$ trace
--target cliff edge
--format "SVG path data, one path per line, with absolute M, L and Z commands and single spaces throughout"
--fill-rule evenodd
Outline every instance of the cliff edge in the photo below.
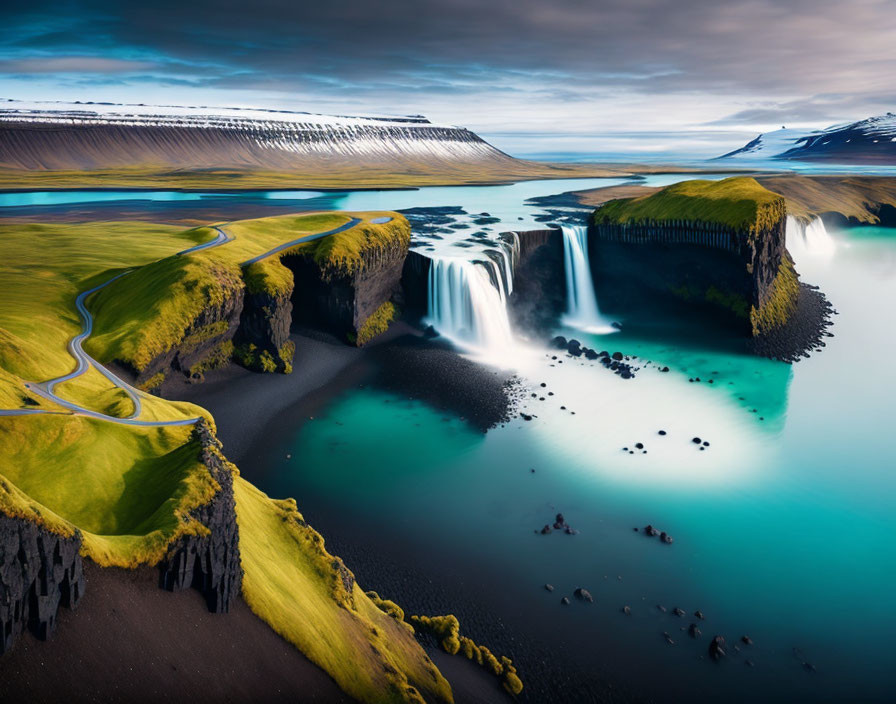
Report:
M 827 309 L 826 301 L 807 306 L 802 299 L 821 296 L 801 283 L 785 244 L 786 200 L 765 188 L 752 178 L 738 177 L 715 181 L 696 180 L 682 182 L 641 197 L 612 200 L 593 213 L 589 241 L 595 284 L 603 311 L 624 315 L 652 309 L 676 307 L 706 313 L 715 323 L 756 341 L 755 350 L 773 357 L 791 360 L 817 345 Z M 796 331 L 789 342 L 780 332 L 786 329 Z M 762 341 L 775 339 L 774 345 L 764 345 Z M 806 325 L 806 316 L 817 318 Z

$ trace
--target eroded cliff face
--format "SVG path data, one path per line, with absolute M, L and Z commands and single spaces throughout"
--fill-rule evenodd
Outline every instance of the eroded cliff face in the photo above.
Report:
M 195 511 L 193 516 L 207 528 L 207 533 L 183 537 L 170 546 L 167 556 L 160 565 L 160 587 L 174 591 L 193 587 L 202 593 L 211 612 L 226 613 L 235 597 L 239 594 L 242 578 L 239 549 L 239 533 L 237 524 L 233 488 L 233 469 L 221 453 L 221 445 L 205 421 L 199 421 L 195 427 L 194 436 L 201 444 L 202 460 L 220 488 L 212 500 Z
M 509 311 L 515 327 L 536 334 L 541 333 L 555 323 L 565 308 L 566 302 L 565 275 L 562 232 L 558 229 L 546 229 L 503 234 L 502 238 L 512 244 L 515 237 L 518 243 L 518 259 L 514 265 L 513 289 L 509 299 Z
M 82 560 L 80 555 L 81 537 L 76 531 L 71 537 L 62 536 L 23 518 L 10 517 L 0 513 L 0 656 L 12 648 L 19 636 L 26 628 L 43 641 L 54 632 L 59 605 L 74 609 L 83 595 L 85 587 Z
M 665 308 L 676 302 L 689 309 L 713 312 L 746 335 L 757 336 L 767 333 L 774 326 L 786 324 L 795 307 L 799 289 L 790 285 L 789 273 L 781 262 L 790 262 L 785 247 L 785 217 L 782 209 L 781 216 L 770 225 L 753 232 L 735 230 L 716 223 L 680 220 L 627 224 L 594 224 L 589 231 L 589 251 L 597 294 L 602 310 L 611 314 L 624 314 L 656 307 Z M 769 305 L 776 307 L 775 315 L 769 315 Z
M 234 357 L 240 364 L 255 371 L 270 372 L 291 373 L 295 345 L 289 340 L 293 308 L 290 291 L 275 293 L 264 291 L 255 292 L 247 290 L 237 333 L 234 339 Z
M 241 316 L 244 305 L 244 293 L 242 285 L 228 288 L 221 303 L 205 306 L 195 318 L 179 342 L 162 354 L 152 359 L 136 377 L 136 384 L 151 391 L 173 374 L 182 374 L 196 381 L 201 380 L 203 373 L 209 369 L 225 364 L 230 360 L 233 350 L 233 339 L 241 325 Z
M 330 332 L 353 343 L 364 342 L 364 325 L 388 303 L 400 297 L 402 273 L 408 253 L 407 246 L 396 245 L 368 252 L 363 255 L 363 264 L 350 272 L 323 268 L 310 258 L 299 255 L 285 256 L 281 261 L 292 270 L 294 278 L 292 301 L 295 320 Z

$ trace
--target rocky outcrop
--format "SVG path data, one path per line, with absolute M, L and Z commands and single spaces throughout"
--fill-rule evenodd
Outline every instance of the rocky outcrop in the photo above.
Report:
M 553 325 L 564 310 L 566 297 L 563 242 L 561 230 L 555 228 L 502 234 L 502 238 L 517 250 L 513 276 L 513 289 L 508 301 L 510 314 L 517 329 L 538 333 Z
M 683 303 L 689 309 L 719 313 L 718 318 L 749 336 L 760 336 L 787 323 L 795 310 L 799 292 L 796 274 L 785 246 L 786 205 L 783 198 L 764 189 L 752 179 L 729 179 L 719 182 L 684 182 L 642 198 L 614 201 L 596 211 L 589 235 L 589 247 L 596 289 L 603 312 L 626 314 L 639 307 Z M 671 216 L 663 217 L 664 208 Z
M 136 377 L 136 384 L 152 388 L 154 379 L 161 381 L 172 373 L 178 373 L 197 379 L 208 369 L 224 364 L 230 359 L 233 339 L 241 324 L 244 299 L 242 288 L 229 289 L 221 302 L 204 308 L 185 332 L 181 341 L 162 354 L 151 360 Z
M 295 282 L 292 294 L 294 320 L 325 330 L 354 343 L 363 338 L 362 331 L 366 323 L 383 305 L 400 296 L 402 272 L 408 252 L 407 244 L 397 244 L 366 251 L 362 256 L 362 265 L 348 269 L 322 267 L 312 258 L 299 255 L 286 255 L 280 261 L 292 270 Z
M 428 307 L 428 286 L 429 274 L 432 264 L 431 258 L 417 251 L 409 251 L 403 266 L 401 278 L 403 302 L 406 313 L 412 317 L 421 317 L 426 315 Z
M 82 562 L 80 554 L 81 536 L 76 532 L 70 537 L 59 535 L 31 521 L 0 514 L 0 655 L 12 648 L 17 638 L 26 628 L 43 641 L 51 636 L 55 628 L 57 612 L 60 605 L 74 609 L 83 595 L 85 587 Z
M 294 352 L 294 345 L 289 339 L 292 320 L 293 305 L 289 291 L 278 293 L 246 290 L 239 327 L 234 339 L 236 360 L 248 368 L 260 371 L 288 373 L 292 372 L 292 360 Z
M 211 501 L 196 510 L 193 516 L 208 529 L 208 534 L 184 536 L 172 545 L 160 566 L 160 586 L 166 590 L 175 591 L 193 587 L 202 593 L 211 612 L 227 612 L 233 599 L 239 594 L 242 577 L 239 550 L 239 535 L 236 519 L 232 469 L 223 457 L 220 444 L 206 423 L 201 421 L 195 426 L 194 437 L 200 442 L 202 449 L 202 460 L 220 488 Z

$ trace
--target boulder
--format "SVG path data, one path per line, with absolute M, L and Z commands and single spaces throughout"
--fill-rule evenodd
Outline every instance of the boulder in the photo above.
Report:
M 577 588 L 574 592 L 575 597 L 581 600 L 589 603 L 593 603 L 594 599 L 588 590 L 581 588 Z
M 725 640 L 723 636 L 717 634 L 712 640 L 709 645 L 708 652 L 710 658 L 716 662 L 720 661 L 726 654 L 725 646 L 726 646 Z

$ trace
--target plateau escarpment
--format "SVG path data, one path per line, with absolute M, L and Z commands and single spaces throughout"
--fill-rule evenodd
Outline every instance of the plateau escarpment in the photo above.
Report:
M 356 117 L 245 109 L 211 109 L 110 105 L 60 105 L 56 110 L 37 107 L 8 107 L 0 110 L 0 170 L 7 171 L 10 188 L 25 188 L 25 181 L 54 187 L 83 186 L 88 182 L 140 187 L 169 184 L 184 188 L 214 185 L 226 188 L 320 186 L 366 186 L 391 187 L 430 183 L 475 183 L 533 178 L 560 178 L 583 175 L 613 175 L 621 170 L 579 165 L 545 164 L 514 159 L 466 128 L 433 124 L 423 117 Z
M 359 218 L 338 214 L 275 217 L 229 223 L 225 227 L 229 240 L 210 250 L 173 255 L 148 264 L 117 279 L 96 293 L 88 303 L 96 319 L 95 330 L 85 344 L 87 351 L 103 362 L 113 362 L 131 371 L 139 388 L 149 391 L 159 390 L 166 380 L 178 377 L 200 382 L 205 372 L 234 360 L 248 368 L 264 372 L 291 373 L 294 347 L 289 335 L 293 323 L 314 326 L 360 347 L 382 333 L 397 315 L 401 273 L 410 242 L 410 226 L 399 215 Z M 274 244 L 280 245 L 247 260 L 242 257 Z M 315 231 L 323 227 L 325 236 Z
M 717 323 L 728 325 L 735 332 L 759 340 L 757 349 L 787 360 L 816 345 L 823 319 L 825 306 L 810 306 L 819 319 L 809 326 L 798 325 L 800 332 L 789 342 L 779 333 L 810 311 L 800 304 L 801 298 L 818 295 L 801 286 L 785 243 L 786 199 L 766 189 L 750 178 L 733 178 L 716 182 L 687 180 L 646 196 L 612 201 L 596 210 L 593 217 L 589 244 L 598 297 L 605 312 L 623 314 L 670 306 L 713 314 Z M 768 349 L 761 341 L 774 339 L 773 349 Z

